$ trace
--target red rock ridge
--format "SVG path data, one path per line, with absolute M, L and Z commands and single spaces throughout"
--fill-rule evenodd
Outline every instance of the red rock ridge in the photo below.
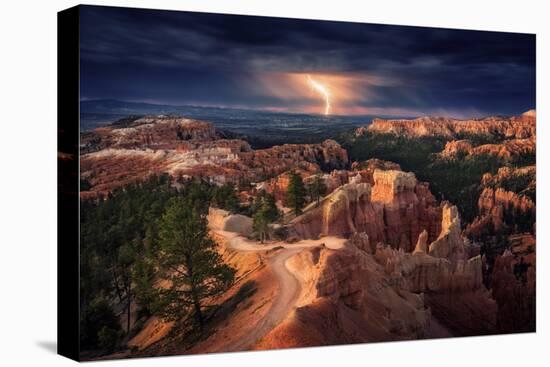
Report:
M 85 153 L 108 148 L 118 148 L 127 149 L 140 148 L 163 149 L 172 149 L 187 141 L 192 140 L 209 141 L 219 139 L 224 136 L 221 132 L 215 129 L 213 125 L 207 122 L 185 118 L 161 116 L 148 116 L 123 124 L 114 124 L 99 128 L 87 133 L 82 134 L 81 139 L 81 151 Z
M 469 140 L 455 140 L 447 142 L 444 149 L 439 155 L 442 159 L 456 159 L 463 155 L 481 155 L 485 154 L 497 157 L 505 161 L 509 161 L 513 158 L 523 155 L 532 154 L 536 153 L 536 143 L 535 136 L 527 139 L 516 139 L 506 140 L 498 144 L 485 144 L 473 147 Z
M 100 131 L 101 139 L 83 144 L 87 147 L 103 148 L 81 156 L 81 177 L 89 182 L 92 187 L 90 191 L 81 193 L 81 197 L 93 197 L 99 194 L 105 194 L 115 188 L 144 179 L 152 174 L 167 174 L 186 178 L 199 177 L 214 183 L 222 184 L 226 182 L 238 183 L 243 180 L 248 181 L 261 181 L 280 174 L 296 167 L 311 172 L 317 172 L 323 169 L 329 170 L 346 168 L 349 164 L 346 150 L 331 139 L 319 144 L 287 144 L 260 150 L 252 150 L 249 144 L 242 140 L 221 139 L 212 124 L 184 119 L 164 118 L 154 119 L 150 121 L 141 119 L 134 122 L 128 127 L 110 127 Z
M 519 116 L 505 117 L 489 117 L 481 119 L 460 120 L 440 117 L 422 117 L 412 120 L 392 120 L 374 119 L 367 129 L 361 128 L 355 131 L 357 136 L 363 135 L 366 131 L 380 133 L 391 133 L 411 137 L 438 136 L 450 138 L 456 138 L 462 134 L 502 136 L 507 139 L 524 139 L 536 136 L 536 114 L 533 110 L 528 112 Z
M 474 238 L 480 238 L 486 235 L 492 235 L 501 233 L 511 226 L 518 226 L 517 220 L 524 219 L 528 223 L 520 223 L 526 228 L 512 228 L 516 232 L 527 229 L 529 231 L 534 232 L 536 213 L 535 203 L 526 196 L 519 195 L 513 192 L 507 191 L 501 188 L 495 189 L 488 187 L 483 190 L 478 200 L 479 216 L 465 229 L 465 234 Z M 512 216 L 512 221 L 506 220 Z
M 486 187 L 500 187 L 507 181 L 511 179 L 517 179 L 523 177 L 530 179 L 524 190 L 536 190 L 536 166 L 534 165 L 516 168 L 506 166 L 499 168 L 496 174 L 493 175 L 489 173 L 484 174 L 482 178 L 481 184 Z

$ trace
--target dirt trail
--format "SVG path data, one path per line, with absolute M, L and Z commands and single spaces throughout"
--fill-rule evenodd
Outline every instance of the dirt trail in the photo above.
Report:
M 306 248 L 317 247 L 324 244 L 327 248 L 336 249 L 342 248 L 346 240 L 342 238 L 331 236 L 324 237 L 316 240 L 304 240 L 294 243 L 289 243 L 281 241 L 262 244 L 256 241 L 251 240 L 235 232 L 231 232 L 220 230 L 214 230 L 215 233 L 225 238 L 227 242 L 228 247 L 238 251 L 250 251 L 254 252 L 265 251 L 280 247 L 287 249 L 302 249 Z
M 317 240 L 304 240 L 291 244 L 284 242 L 278 242 L 267 244 L 261 244 L 255 241 L 250 240 L 237 233 L 217 230 L 216 233 L 222 236 L 226 239 L 228 247 L 238 251 L 250 251 L 255 252 L 264 251 L 280 247 L 282 248 L 269 260 L 268 264 L 278 282 L 278 293 L 270 309 L 264 318 L 260 320 L 250 333 L 246 337 L 224 346 L 223 351 L 238 351 L 249 350 L 254 344 L 286 318 L 294 308 L 301 292 L 301 286 L 299 280 L 288 268 L 286 264 L 288 259 L 306 248 L 316 247 L 323 244 L 327 247 L 335 249 L 341 248 L 344 245 L 345 239 L 334 237 L 327 237 Z

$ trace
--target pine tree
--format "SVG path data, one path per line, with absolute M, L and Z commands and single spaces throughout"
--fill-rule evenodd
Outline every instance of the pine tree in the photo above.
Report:
M 137 256 L 134 246 L 127 244 L 120 246 L 118 253 L 117 266 L 120 277 L 120 288 L 125 297 L 125 307 L 127 320 L 126 325 L 126 333 L 130 333 L 131 310 L 131 306 L 134 293 L 133 286 L 132 268 Z
M 311 198 L 311 199 L 316 201 L 316 206 L 319 206 L 320 201 L 321 197 L 325 195 L 327 188 L 324 182 L 324 181 L 320 175 L 317 175 L 309 186 L 309 190 Z
M 269 222 L 263 210 L 260 210 L 254 214 L 253 217 L 253 226 L 254 230 L 258 235 L 262 244 L 265 242 L 269 228 Z
M 288 204 L 293 210 L 296 216 L 300 214 L 305 203 L 305 196 L 306 192 L 304 184 L 301 176 L 293 171 L 289 173 L 290 178 L 287 195 Z
M 275 199 L 272 195 L 262 192 L 258 197 L 256 201 L 255 208 L 255 212 L 253 216 L 253 225 L 255 232 L 259 235 L 261 243 L 264 243 L 269 231 L 269 224 L 275 221 L 279 218 L 280 214 L 275 203 Z
M 198 209 L 187 200 L 180 197 L 171 198 L 168 207 L 159 224 L 160 249 L 159 262 L 162 279 L 168 280 L 170 284 L 168 288 L 159 290 L 157 307 L 164 319 L 179 320 L 190 310 L 201 331 L 204 325 L 203 307 L 205 299 L 218 295 L 226 290 L 233 283 L 235 270 L 224 263 L 221 257 L 216 251 L 216 243 L 209 237 L 206 219 L 202 208 Z
M 232 213 L 238 213 L 240 209 L 240 201 L 236 193 L 235 186 L 232 184 L 226 184 L 220 187 L 219 187 L 214 190 L 212 198 L 212 204 L 222 209 L 224 209 Z

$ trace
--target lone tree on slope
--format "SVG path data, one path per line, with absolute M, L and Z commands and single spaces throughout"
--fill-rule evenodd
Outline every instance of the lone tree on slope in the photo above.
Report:
M 294 211 L 295 215 L 301 214 L 303 207 L 305 203 L 305 198 L 306 190 L 301 176 L 293 171 L 289 173 L 290 179 L 288 188 L 287 197 L 288 203 L 290 207 Z
M 159 265 L 162 279 L 169 281 L 170 286 L 158 291 L 158 308 L 160 315 L 169 320 L 179 320 L 190 311 L 196 323 L 202 332 L 204 325 L 203 307 L 206 299 L 220 294 L 227 290 L 234 280 L 235 270 L 223 262 L 222 258 L 215 249 L 216 243 L 209 237 L 205 215 L 192 204 L 180 197 L 171 198 L 167 209 L 160 222 L 160 246 Z
M 277 220 L 280 216 L 280 214 L 275 203 L 275 199 L 272 195 L 262 192 L 258 197 L 255 204 L 255 212 L 253 216 L 253 225 L 254 229 L 259 236 L 261 243 L 264 243 L 269 231 L 269 224 Z
M 320 199 L 325 195 L 327 188 L 324 181 L 320 175 L 315 176 L 315 177 L 313 181 L 308 187 L 311 198 L 311 199 L 316 201 L 316 206 L 319 206 L 320 202 Z

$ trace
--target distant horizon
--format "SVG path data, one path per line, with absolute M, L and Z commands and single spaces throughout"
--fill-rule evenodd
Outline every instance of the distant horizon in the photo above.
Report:
M 411 115 L 407 116 L 395 115 L 369 114 L 353 114 L 349 115 L 333 114 L 326 116 L 321 113 L 316 113 L 285 111 L 278 111 L 246 107 L 223 106 L 190 104 L 174 104 L 155 102 L 132 100 L 127 100 L 108 98 L 98 98 L 90 99 L 86 98 L 84 99 L 80 99 L 79 103 L 88 102 L 113 102 L 146 105 L 160 107 L 183 108 L 198 108 L 209 109 L 232 110 L 237 110 L 251 112 L 270 113 L 290 115 L 301 115 L 325 117 L 327 118 L 334 117 L 353 117 L 358 118 L 362 117 L 375 118 L 381 115 L 383 118 L 404 119 L 414 119 L 424 117 L 439 117 L 450 118 L 458 120 L 479 119 L 490 117 L 505 116 L 505 117 L 514 116 L 519 116 L 531 111 L 536 111 L 535 107 L 527 109 L 521 112 L 509 114 L 491 114 L 466 117 L 457 117 L 450 115 L 439 115 L 427 114 Z M 86 113 L 102 113 L 100 112 L 83 112 Z

